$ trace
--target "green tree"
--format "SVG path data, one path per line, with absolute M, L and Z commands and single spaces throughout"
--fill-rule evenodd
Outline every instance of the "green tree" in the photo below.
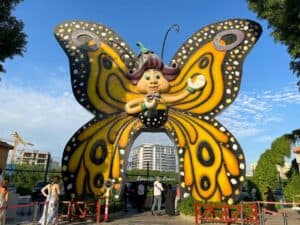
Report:
M 299 41 L 300 33 L 300 4 L 299 0 L 247 0 L 249 8 L 257 14 L 258 18 L 262 19 L 266 19 L 268 22 L 268 27 L 273 30 L 271 34 L 274 38 L 276 42 L 280 42 L 287 46 L 289 53 L 291 57 L 290 67 L 293 72 L 296 73 L 297 77 L 300 78 L 300 39 Z M 300 91 L 300 81 L 298 81 L 298 85 Z
M 27 42 L 26 39 L 26 35 L 23 31 L 24 23 L 20 20 L 16 20 L 18 19 L 10 14 L 15 9 L 16 5 L 20 3 L 23 0 L 0 0 L 0 57 L 0 72 L 6 72 L 2 64 L 7 58 L 12 58 L 16 55 L 20 55 L 22 56 L 25 50 L 25 46 Z
M 285 157 L 290 157 L 290 145 L 291 141 L 287 137 L 283 136 L 273 141 L 271 145 L 271 149 L 267 149 L 260 157 L 256 168 L 253 176 L 251 180 L 258 188 L 260 193 L 263 193 L 269 185 L 271 188 L 275 188 L 278 184 L 279 178 L 279 174 L 276 168 L 276 165 L 280 165 L 283 166 Z
M 39 182 L 43 181 L 44 179 L 44 169 L 42 166 L 30 165 L 16 165 L 16 170 L 14 171 L 12 179 L 10 179 L 10 183 L 14 183 L 17 189 L 17 192 L 21 194 L 30 194 L 32 190 L 33 187 Z M 31 172 L 33 171 L 40 171 L 38 172 Z
M 300 177 L 297 173 L 293 173 L 292 177 L 289 180 L 287 184 L 284 189 L 284 191 L 285 197 L 288 202 L 290 202 L 294 200 L 296 201 L 299 202 L 300 198 L 294 199 L 296 195 L 297 196 L 300 196 Z

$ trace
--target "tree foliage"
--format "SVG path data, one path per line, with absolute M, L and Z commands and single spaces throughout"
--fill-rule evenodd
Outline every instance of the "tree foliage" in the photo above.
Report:
M 299 195 L 300 197 L 300 178 L 299 174 L 295 173 L 294 172 L 291 178 L 287 184 L 284 189 L 284 192 L 286 200 L 290 202 L 295 200 L 295 201 L 299 202 L 300 200 Z M 298 196 L 298 197 L 296 200 L 295 197 Z
M 2 64 L 7 58 L 12 58 L 16 55 L 20 55 L 22 56 L 25 50 L 26 40 L 26 35 L 23 31 L 24 25 L 22 21 L 11 15 L 11 12 L 15 9 L 16 5 L 20 3 L 23 0 L 0 0 L 0 57 L 0 72 L 6 72 Z
M 32 171 L 42 171 L 45 169 L 41 166 L 33 165 L 16 165 L 16 169 L 13 173 L 13 175 L 9 182 L 14 184 L 16 186 L 18 193 L 25 194 L 30 194 L 32 190 L 33 187 L 39 182 L 43 181 L 45 173 L 43 172 L 29 172 Z
M 287 46 L 288 52 L 291 56 L 290 68 L 296 74 L 299 79 L 300 77 L 300 39 L 299 41 L 300 33 L 300 4 L 299 0 L 247 0 L 249 8 L 257 14 L 258 18 L 262 19 L 266 19 L 268 22 L 268 27 L 273 30 L 271 34 L 274 38 L 276 42 L 280 42 Z M 300 81 L 298 81 L 298 85 L 300 90 Z
M 271 145 L 271 149 L 267 149 L 260 157 L 252 179 L 252 181 L 258 188 L 260 193 L 264 193 L 267 187 L 275 188 L 278 184 L 279 180 L 279 174 L 276 168 L 276 165 L 280 165 L 283 166 L 285 157 L 290 157 L 290 145 L 291 143 L 289 139 L 284 136 L 276 139 Z

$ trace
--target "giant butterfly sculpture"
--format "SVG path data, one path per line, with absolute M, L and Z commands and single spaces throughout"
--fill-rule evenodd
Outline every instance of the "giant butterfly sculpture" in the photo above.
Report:
M 200 201 L 213 202 L 224 201 L 232 205 L 239 197 L 241 185 L 245 178 L 245 158 L 239 143 L 231 133 L 214 118 L 235 100 L 238 94 L 242 73 L 243 59 L 255 44 L 261 33 L 261 26 L 254 21 L 239 19 L 231 19 L 206 26 L 195 33 L 178 49 L 169 65 L 165 65 L 159 57 L 139 43 L 142 52 L 137 56 L 121 37 L 105 25 L 81 21 L 70 21 L 58 25 L 55 31 L 55 36 L 69 58 L 73 92 L 78 102 L 94 115 L 93 119 L 81 127 L 71 138 L 65 148 L 62 159 L 62 174 L 66 192 L 80 195 L 89 193 L 101 196 L 112 186 L 115 197 L 119 197 L 126 170 L 128 155 L 135 138 L 143 131 L 158 131 L 167 133 L 176 146 L 179 159 L 180 184 L 185 193 Z

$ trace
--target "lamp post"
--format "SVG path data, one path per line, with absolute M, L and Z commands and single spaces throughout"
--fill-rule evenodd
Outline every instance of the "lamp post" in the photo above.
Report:
M 147 161 L 147 186 L 149 182 L 149 161 Z

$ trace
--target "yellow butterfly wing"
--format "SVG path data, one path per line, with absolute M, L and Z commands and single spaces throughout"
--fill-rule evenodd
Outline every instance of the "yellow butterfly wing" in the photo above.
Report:
M 213 115 L 217 114 L 234 101 L 238 93 L 241 80 L 243 59 L 255 44 L 261 33 L 261 26 L 254 21 L 238 19 L 232 19 L 212 24 L 201 29 L 192 35 L 182 46 L 176 53 L 173 58 L 179 65 L 181 71 L 177 79 L 171 82 L 171 89 L 168 95 L 175 95 L 184 90 L 187 86 L 187 80 L 201 74 L 205 76 L 206 84 L 202 91 L 197 91 L 186 98 L 169 106 L 177 110 L 187 111 L 198 114 L 208 114 Z
M 107 188 L 113 188 L 117 197 L 120 193 L 124 176 L 124 171 L 126 171 L 126 162 L 129 154 L 128 150 L 132 143 L 131 142 L 134 136 L 138 134 L 141 124 L 139 120 L 134 117 L 130 117 L 125 113 L 111 115 L 101 120 L 93 119 L 75 133 L 66 145 L 62 160 L 62 174 L 65 187 L 68 194 L 75 194 L 80 195 L 89 193 L 100 196 L 104 194 Z
M 216 202 L 225 201 L 231 204 L 239 199 L 241 184 L 245 179 L 245 159 L 241 147 L 235 138 L 231 135 L 229 131 L 213 118 L 208 121 L 200 117 L 200 118 L 176 111 L 170 110 L 169 115 L 169 119 L 167 125 L 167 132 L 175 139 L 179 158 L 179 165 L 181 180 L 181 186 L 186 192 L 190 192 L 195 200 L 209 202 Z
M 79 21 L 70 21 L 58 25 L 55 30 L 55 36 L 69 58 L 70 64 L 71 81 L 74 95 L 79 103 L 89 111 L 95 115 L 93 119 L 77 131 L 69 141 L 64 150 L 62 161 L 62 173 L 65 188 L 69 194 L 73 193 L 79 195 L 90 193 L 96 195 L 101 195 L 110 187 L 114 188 L 117 197 L 120 192 L 123 175 L 122 171 L 126 171 L 126 162 L 131 144 L 131 139 L 128 137 L 141 127 L 141 124 L 137 118 L 126 114 L 124 110 L 125 103 L 133 99 L 141 96 L 136 90 L 136 86 L 129 81 L 126 76 L 128 71 L 136 69 L 137 65 L 137 59 L 135 55 L 122 38 L 109 28 L 101 24 Z
M 71 78 L 73 92 L 78 102 L 89 111 L 98 116 L 100 115 L 124 111 L 124 105 L 130 100 L 140 96 L 136 90 L 136 86 L 131 84 L 126 75 L 129 70 L 133 70 L 137 68 L 137 59 L 134 53 L 121 37 L 109 28 L 101 24 L 79 21 L 70 21 L 58 25 L 55 30 L 55 36 L 61 46 L 69 57 Z
M 177 78 L 171 82 L 171 90 L 167 95 L 175 95 L 185 90 L 189 79 L 201 74 L 205 77 L 206 84 L 201 91 L 196 91 L 185 98 L 169 105 L 169 118 L 165 127 L 169 136 L 175 140 L 179 156 L 179 162 L 182 185 L 185 191 L 191 193 L 194 199 L 207 202 L 216 202 L 225 201 L 232 205 L 239 198 L 241 186 L 245 178 L 245 159 L 241 148 L 237 141 L 231 133 L 215 119 L 216 115 L 233 102 L 237 96 L 241 80 L 243 59 L 255 44 L 261 33 L 261 26 L 253 21 L 238 19 L 232 19 L 209 25 L 196 32 L 182 45 L 173 58 L 179 65 L 181 71 Z

